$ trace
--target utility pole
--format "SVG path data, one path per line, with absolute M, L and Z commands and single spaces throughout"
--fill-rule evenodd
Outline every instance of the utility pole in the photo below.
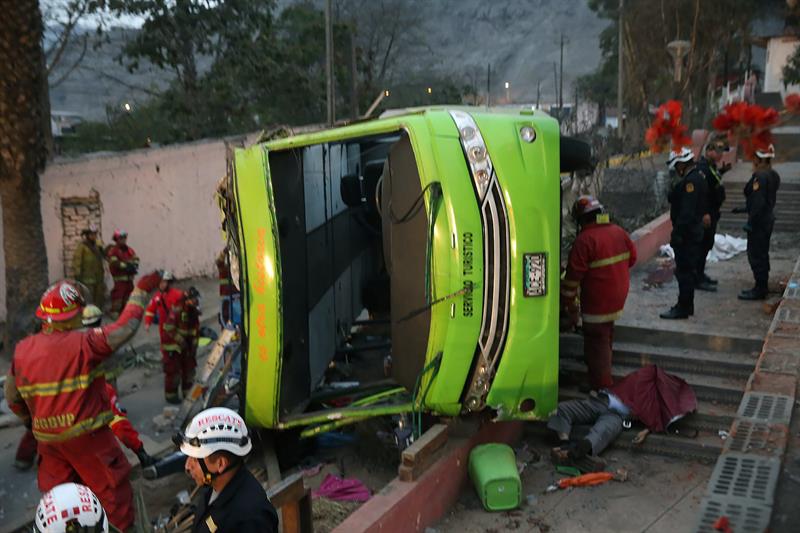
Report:
M 619 0 L 618 17 L 618 69 L 617 106 L 618 124 L 617 131 L 619 139 L 623 139 L 623 98 L 624 76 L 624 66 L 623 25 L 623 14 L 624 0 Z
M 332 0 L 326 0 L 325 5 L 325 27 L 326 49 L 326 93 L 327 107 L 327 124 L 332 125 L 335 121 L 335 109 L 333 75 L 333 46 L 332 23 Z
M 357 64 L 355 23 L 351 23 L 350 34 L 350 43 L 351 47 L 350 54 L 351 93 L 350 98 L 351 115 L 354 121 L 359 117 L 358 100 L 357 69 Z
M 560 41 L 560 69 L 559 80 L 558 99 L 559 109 L 563 109 L 563 63 L 564 41 L 564 35 L 562 31 Z
M 555 102 L 554 105 L 556 105 L 559 99 L 558 88 L 558 87 L 557 65 L 555 61 L 553 62 L 554 78 Z M 559 108 L 559 112 L 560 114 L 560 110 Z
M 536 109 L 539 109 L 540 107 L 541 85 L 541 80 L 537 80 L 537 86 L 536 105 Z
M 487 64 L 487 108 L 489 108 L 491 104 L 491 63 Z

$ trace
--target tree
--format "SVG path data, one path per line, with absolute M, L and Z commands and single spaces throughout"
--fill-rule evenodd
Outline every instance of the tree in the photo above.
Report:
M 782 4 L 779 0 L 640 0 L 625 3 L 622 19 L 623 48 L 625 63 L 625 110 L 635 138 L 640 138 L 652 107 L 672 97 L 682 100 L 692 126 L 708 125 L 714 92 L 731 77 L 741 76 L 749 66 L 750 29 L 754 20 Z M 588 0 L 590 8 L 612 23 L 601 35 L 600 44 L 603 54 L 603 60 L 596 74 L 592 88 L 603 88 L 605 76 L 617 76 L 618 12 L 619 0 Z M 684 61 L 682 77 L 678 83 L 673 81 L 673 62 L 667 51 L 667 43 L 677 39 L 689 41 L 690 49 Z M 601 90 L 598 98 L 604 98 L 608 95 Z
M 141 59 L 146 59 L 160 68 L 170 70 L 176 75 L 177 83 L 172 89 L 174 119 L 182 124 L 187 130 L 189 140 L 203 137 L 207 115 L 198 111 L 203 104 L 201 62 L 212 64 L 231 50 L 239 50 L 241 54 L 249 52 L 247 45 L 270 31 L 273 7 L 273 1 L 227 0 L 108 0 L 108 7 L 112 13 L 131 15 L 144 18 L 144 23 L 136 36 L 124 49 L 123 55 L 118 59 L 132 71 L 138 70 Z
M 800 46 L 798 46 L 792 55 L 787 59 L 787 63 L 783 68 L 782 72 L 784 85 L 800 84 Z
M 7 317 L 5 339 L 9 354 L 13 352 L 14 344 L 29 331 L 33 313 L 47 284 L 47 262 L 41 216 L 39 178 L 47 159 L 46 144 L 50 135 L 48 90 L 42 42 L 42 18 L 37 0 L 0 0 L 0 9 L 3 15 L 0 19 L 0 194 L 4 243 Z

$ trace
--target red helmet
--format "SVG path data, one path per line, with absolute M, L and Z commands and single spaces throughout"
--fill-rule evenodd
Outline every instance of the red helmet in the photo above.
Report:
M 603 206 L 593 195 L 581 195 L 575 202 L 572 209 L 572 215 L 575 220 L 579 219 L 584 215 L 597 211 L 603 211 Z
M 113 234 L 112 238 L 115 242 L 116 241 L 121 238 L 126 237 L 127 237 L 127 233 L 125 230 L 117 229 Z
M 39 318 L 43 320 L 58 322 L 67 321 L 79 314 L 82 310 L 86 303 L 79 284 L 70 280 L 64 280 L 51 285 L 44 293 L 41 299 L 40 304 L 35 314 Z

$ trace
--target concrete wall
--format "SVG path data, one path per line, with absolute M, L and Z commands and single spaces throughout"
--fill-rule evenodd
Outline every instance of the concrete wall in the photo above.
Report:
M 794 52 L 800 42 L 796 36 L 783 36 L 781 37 L 774 37 L 769 40 L 766 55 L 766 63 L 763 84 L 763 92 L 780 92 L 783 97 L 786 93 L 797 92 L 800 86 L 794 85 L 784 88 L 782 70 L 789 58 Z
M 214 200 L 214 193 L 218 182 L 225 172 L 225 148 L 223 140 L 215 140 L 115 154 L 94 154 L 70 160 L 59 160 L 50 164 L 42 178 L 42 212 L 50 279 L 55 280 L 64 276 L 62 248 L 64 230 L 61 217 L 61 198 L 87 197 L 96 192 L 102 205 L 101 229 L 103 241 L 109 243 L 115 228 L 125 229 L 129 234 L 129 242 L 141 259 L 141 272 L 159 268 L 171 269 L 178 278 L 213 274 L 214 259 L 222 245 L 219 228 L 219 213 Z

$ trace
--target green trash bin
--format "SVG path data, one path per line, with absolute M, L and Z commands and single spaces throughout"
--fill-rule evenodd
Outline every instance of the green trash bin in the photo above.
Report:
M 490 443 L 477 446 L 470 452 L 468 471 L 484 507 L 487 511 L 504 511 L 517 508 L 521 501 L 521 482 L 517 468 L 515 454 L 511 447 L 505 444 Z

